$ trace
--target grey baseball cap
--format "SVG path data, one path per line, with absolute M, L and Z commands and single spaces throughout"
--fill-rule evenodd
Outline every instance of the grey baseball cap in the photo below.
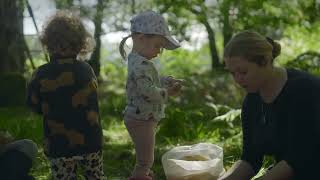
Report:
M 149 34 L 160 35 L 166 38 L 168 41 L 164 48 L 170 50 L 176 49 L 176 48 L 180 47 L 180 45 L 178 41 L 173 38 L 170 34 L 168 27 L 165 20 L 160 14 L 153 11 L 147 11 L 139 14 L 133 17 L 130 22 L 131 22 L 131 29 L 130 29 L 132 33 L 138 33 Z

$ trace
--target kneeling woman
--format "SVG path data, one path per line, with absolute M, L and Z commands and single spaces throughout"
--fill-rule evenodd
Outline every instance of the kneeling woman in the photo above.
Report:
M 281 47 L 278 43 L 255 32 L 249 31 L 244 31 L 234 36 L 225 47 L 224 56 L 226 67 L 234 77 L 235 82 L 245 89 L 247 93 L 242 107 L 243 149 L 241 160 L 237 161 L 220 180 L 247 180 L 253 177 L 260 169 L 265 155 L 270 155 L 275 158 L 276 164 L 264 175 L 263 179 L 277 180 L 278 179 L 297 179 L 301 180 L 319 178 L 318 172 L 320 157 L 320 80 L 316 77 L 302 71 L 273 66 L 273 61 L 280 53 Z

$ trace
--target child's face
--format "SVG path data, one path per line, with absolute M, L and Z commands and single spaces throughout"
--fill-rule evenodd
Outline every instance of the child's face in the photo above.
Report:
M 149 59 L 149 60 L 158 56 L 163 48 L 166 42 L 165 38 L 164 38 L 160 36 L 142 36 L 141 39 L 141 43 L 142 47 L 140 52 L 139 53 L 146 58 Z

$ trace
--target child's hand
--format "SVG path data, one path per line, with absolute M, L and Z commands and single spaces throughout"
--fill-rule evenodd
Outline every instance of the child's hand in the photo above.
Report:
M 175 83 L 179 83 L 182 87 L 185 83 L 185 80 L 183 79 L 173 79 L 174 84 Z
M 181 83 L 177 82 L 173 83 L 172 85 L 167 87 L 167 92 L 169 96 L 176 96 L 180 94 L 181 87 L 182 87 Z
M 173 86 L 173 84 L 178 83 L 181 85 L 182 85 L 186 82 L 185 81 L 184 79 L 176 79 L 171 76 L 165 76 L 167 77 L 163 77 L 163 80 L 166 88 L 167 87 Z

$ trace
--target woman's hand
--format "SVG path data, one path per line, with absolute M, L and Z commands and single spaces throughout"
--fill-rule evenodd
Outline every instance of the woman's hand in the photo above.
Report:
M 250 164 L 245 161 L 241 160 L 240 160 L 233 164 L 233 165 L 229 170 L 220 177 L 219 176 L 218 180 L 245 180 L 250 179 L 254 176 L 254 172 Z
M 279 162 L 270 170 L 261 178 L 264 180 L 289 180 L 293 179 L 294 175 L 293 169 L 290 166 L 286 161 L 283 160 Z

